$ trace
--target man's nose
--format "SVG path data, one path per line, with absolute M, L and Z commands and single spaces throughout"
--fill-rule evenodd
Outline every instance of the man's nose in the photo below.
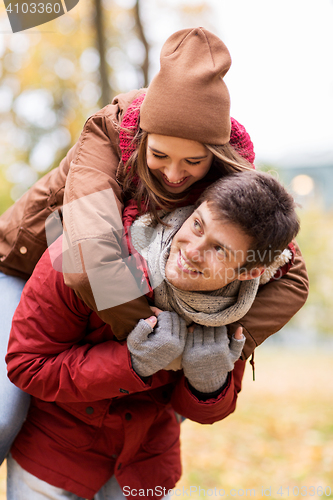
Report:
M 198 240 L 198 241 L 190 243 L 192 244 L 187 245 L 186 251 L 186 255 L 193 263 L 198 262 L 202 262 L 204 261 L 204 257 L 205 249 L 204 242 L 202 242 Z

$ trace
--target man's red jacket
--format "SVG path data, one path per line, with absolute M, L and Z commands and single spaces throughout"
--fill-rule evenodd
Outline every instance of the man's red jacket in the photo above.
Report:
M 173 489 L 181 474 L 179 428 L 175 412 L 199 423 L 209 424 L 224 418 L 235 409 L 237 394 L 240 390 L 245 361 L 237 361 L 224 390 L 215 400 L 199 401 L 191 392 L 182 371 L 176 372 L 161 370 L 144 383 L 132 369 L 130 355 L 125 341 L 117 341 L 110 328 L 76 296 L 73 290 L 64 285 L 63 274 L 53 269 L 48 251 L 46 251 L 24 289 L 21 301 L 14 316 L 7 357 L 9 379 L 16 385 L 33 396 L 28 417 L 11 450 L 13 456 L 24 469 L 47 482 L 86 498 L 91 498 L 111 476 L 115 475 L 121 487 L 128 486 L 134 493 L 128 497 L 135 499 L 135 490 L 151 488 L 155 494 L 144 495 L 161 499 L 160 488 Z M 61 253 L 61 239 L 57 239 L 52 250 Z

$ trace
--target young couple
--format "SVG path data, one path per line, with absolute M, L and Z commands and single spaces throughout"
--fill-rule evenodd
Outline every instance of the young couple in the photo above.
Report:
M 40 181 L 0 219 L 2 266 L 10 290 L 17 286 L 16 275 L 27 279 L 46 245 L 43 225 L 48 214 L 65 202 L 65 238 L 71 254 L 71 268 L 60 274 L 51 266 L 50 253 L 62 253 L 61 239 L 42 256 L 25 288 L 14 317 L 7 359 L 10 380 L 33 396 L 26 422 L 14 443 L 9 461 L 8 499 L 69 498 L 122 498 L 121 487 L 142 488 L 173 487 L 180 476 L 179 426 L 174 412 L 204 424 L 222 419 L 234 410 L 245 364 L 239 359 L 244 341 L 239 325 L 247 338 L 242 355 L 245 360 L 264 339 L 282 327 L 303 304 L 307 295 L 307 276 L 300 253 L 290 242 L 297 232 L 298 224 L 292 199 L 272 177 L 251 171 L 252 145 L 243 127 L 229 117 L 229 95 L 223 79 L 230 65 L 230 56 L 221 39 L 201 28 L 174 33 L 167 41 L 161 53 L 161 69 L 147 90 L 123 96 L 88 120 L 80 139 L 58 168 Z M 125 193 L 124 225 L 127 230 L 140 211 L 151 213 L 154 237 L 146 230 L 133 230 L 134 244 L 146 258 L 148 267 L 156 305 L 167 312 L 159 313 L 155 328 L 146 298 L 139 297 L 137 282 L 121 257 L 121 246 L 114 220 L 114 199 L 120 211 Z M 288 246 L 291 252 L 276 278 L 257 289 L 262 271 Z M 220 182 L 208 191 L 193 214 L 191 208 L 181 208 L 161 221 L 160 207 L 170 213 L 175 208 L 194 204 L 206 187 L 221 177 Z M 96 195 L 111 193 L 102 207 L 96 203 Z M 229 343 L 226 326 L 236 333 Z M 137 241 L 138 232 L 144 235 L 142 244 Z M 276 273 L 273 266 L 266 281 Z M 115 304 L 117 290 L 122 298 Z M 128 290 L 126 303 L 122 290 Z M 172 363 L 175 370 L 164 370 Z M 195 324 L 189 333 L 186 326 Z

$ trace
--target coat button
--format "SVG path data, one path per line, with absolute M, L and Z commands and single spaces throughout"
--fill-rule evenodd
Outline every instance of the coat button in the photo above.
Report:
M 132 414 L 128 412 L 125 414 L 125 418 L 128 422 L 129 421 L 132 419 Z
M 90 415 L 94 413 L 94 408 L 90 406 L 88 406 L 85 411 L 86 411 L 86 413 Z
M 21 246 L 19 250 L 22 255 L 25 255 L 28 251 L 26 247 L 25 246 Z

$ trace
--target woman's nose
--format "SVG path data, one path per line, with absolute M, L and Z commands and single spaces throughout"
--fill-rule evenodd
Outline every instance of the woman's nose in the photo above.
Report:
M 172 164 L 165 167 L 163 171 L 164 174 L 170 182 L 175 182 L 179 181 L 184 177 L 186 176 L 184 171 L 179 163 L 172 163 Z

